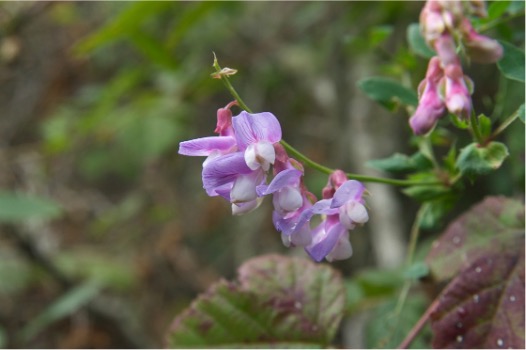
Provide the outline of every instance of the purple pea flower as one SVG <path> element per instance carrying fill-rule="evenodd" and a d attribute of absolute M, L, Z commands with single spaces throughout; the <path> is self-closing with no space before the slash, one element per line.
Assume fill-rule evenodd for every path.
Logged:
<path fill-rule="evenodd" d="M 365 188 L 361 183 L 355 180 L 347 180 L 337 188 L 334 193 L 334 197 L 320 200 L 311 207 L 303 211 L 294 230 L 299 230 L 309 226 L 309 222 L 314 215 L 324 215 L 325 219 L 311 231 L 312 235 L 312 241 L 309 245 L 305 247 L 306 252 L 316 261 L 320 261 L 325 258 L 329 261 L 346 259 L 352 255 L 352 248 L 349 239 L 349 230 L 353 229 L 358 225 L 366 223 L 369 219 L 367 211 L 364 205 L 363 195 Z"/>
<path fill-rule="evenodd" d="M 233 118 L 233 125 L 236 139 L 239 150 L 244 153 L 245 160 L 248 167 L 253 170 L 261 168 L 265 171 L 269 170 L 270 165 L 274 163 L 275 159 L 275 153 L 273 144 L 278 143 L 281 139 L 282 135 L 280 125 L 276 117 L 271 113 L 267 112 L 252 114 L 242 111 L 239 115 Z"/>
<path fill-rule="evenodd" d="M 255 114 L 250 114 L 244 111 L 234 118 L 228 109 L 219 109 L 218 114 L 218 120 L 216 130 L 220 136 L 202 138 L 181 142 L 179 150 L 179 154 L 194 156 L 208 156 L 203 165 L 202 179 L 204 188 L 209 196 L 221 196 L 232 203 L 232 210 L 235 215 L 248 212 L 256 208 L 261 202 L 255 188 L 265 183 L 268 170 L 275 160 L 274 143 L 281 141 L 281 128 L 279 122 L 273 114 L 267 112 Z"/>
<path fill-rule="evenodd" d="M 306 246 L 311 243 L 311 233 L 309 227 L 301 227 L 297 230 L 294 230 L 301 214 L 306 210 L 312 206 L 308 197 L 308 193 L 302 185 L 301 180 L 303 172 L 290 166 L 290 168 L 282 171 L 277 174 L 269 185 L 262 185 L 257 188 L 257 192 L 261 196 L 273 194 L 273 203 L 274 207 L 273 218 L 274 227 L 281 233 L 282 240 L 285 246 Z"/>

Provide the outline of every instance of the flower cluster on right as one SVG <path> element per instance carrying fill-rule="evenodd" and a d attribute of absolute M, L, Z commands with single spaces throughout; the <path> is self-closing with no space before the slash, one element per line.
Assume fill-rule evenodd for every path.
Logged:
<path fill-rule="evenodd" d="M 479 63 L 495 63 L 502 57 L 503 49 L 497 41 L 476 32 L 467 16 L 473 15 L 481 17 L 487 16 L 483 1 L 474 0 L 470 1 L 450 1 L 428 0 L 420 15 L 420 25 L 423 36 L 429 46 L 435 49 L 437 55 L 430 59 L 426 75 L 418 87 L 419 103 L 415 112 L 408 121 L 415 135 L 425 134 L 432 130 L 438 120 L 449 112 L 462 119 L 468 119 L 472 110 L 471 94 L 473 93 L 473 84 L 470 78 L 463 73 L 460 57 L 457 53 L 457 48 L 462 48 L 471 61 Z"/>

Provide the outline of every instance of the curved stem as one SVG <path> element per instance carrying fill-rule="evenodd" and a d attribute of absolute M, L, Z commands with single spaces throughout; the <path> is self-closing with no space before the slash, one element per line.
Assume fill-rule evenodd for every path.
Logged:
<path fill-rule="evenodd" d="M 398 186 L 425 185 L 436 185 L 441 183 L 437 181 L 430 181 L 426 182 L 407 180 L 402 180 L 369 176 L 350 173 L 346 173 L 349 179 L 360 180 L 358 181 L 380 183 Z M 283 138 L 280 142 L 288 153 L 292 155 L 309 167 L 329 175 L 335 171 L 335 170 L 320 164 L 312 160 L 286 142 Z M 235 99 L 240 107 L 247 112 L 252 113 L 251 109 L 246 105 L 230 82 L 227 74 L 222 73 L 222 69 L 219 64 L 214 53 L 214 61 L 213 66 L 216 71 L 213 76 L 220 79 L 224 84 L 227 89 Z"/>

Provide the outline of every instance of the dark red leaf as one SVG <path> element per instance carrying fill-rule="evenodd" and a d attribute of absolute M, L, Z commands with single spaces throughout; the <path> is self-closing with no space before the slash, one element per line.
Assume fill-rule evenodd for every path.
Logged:
<path fill-rule="evenodd" d="M 486 256 L 515 251 L 520 248 L 521 242 L 524 238 L 524 205 L 518 201 L 502 197 L 489 197 L 472 208 L 453 222 L 433 245 L 426 259 L 431 271 L 432 276 L 438 281 L 446 280 L 455 276 L 464 268 L 471 265 L 475 260 Z"/>
<path fill-rule="evenodd" d="M 465 269 L 448 285 L 439 298 L 438 308 L 431 314 L 431 324 L 434 335 L 433 342 L 433 347 L 438 348 L 524 348 L 525 344 L 524 332 L 525 282 L 524 247 L 524 239 L 517 242 L 518 246 L 516 254 L 503 252 L 478 258 L 469 267 Z"/>

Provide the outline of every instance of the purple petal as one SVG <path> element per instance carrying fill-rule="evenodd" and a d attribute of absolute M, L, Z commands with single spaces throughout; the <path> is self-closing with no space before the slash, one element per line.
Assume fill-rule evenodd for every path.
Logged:
<path fill-rule="evenodd" d="M 332 215 L 338 213 L 338 209 L 330 208 L 331 199 L 325 199 L 317 202 L 311 207 L 303 210 L 299 217 L 297 224 L 291 232 L 284 231 L 284 233 L 288 233 L 290 234 L 297 230 L 301 229 L 305 225 L 309 222 L 314 215 L 319 214 L 325 214 Z"/>
<path fill-rule="evenodd" d="M 236 145 L 236 139 L 230 136 L 211 136 L 209 137 L 199 138 L 187 141 L 181 142 L 179 148 L 179 154 L 190 156 L 206 156 L 210 155 L 214 151 L 227 151 L 231 149 Z"/>
<path fill-rule="evenodd" d="M 286 186 L 296 185 L 299 184 L 299 179 L 304 174 L 300 171 L 295 169 L 288 169 L 282 171 L 276 175 L 268 186 L 258 186 L 257 191 L 259 196 L 267 195 L 278 191 Z"/>
<path fill-rule="evenodd" d="M 207 163 L 203 170 L 202 174 L 203 186 L 209 195 L 218 195 L 217 190 L 226 184 L 233 183 L 240 174 L 247 174 L 253 171 L 245 164 L 243 152 L 235 152 L 218 157 Z"/>
<path fill-rule="evenodd" d="M 339 208 L 347 202 L 351 200 L 359 200 L 361 197 L 365 189 L 364 185 L 360 182 L 355 180 L 348 180 L 341 185 L 336 191 L 330 206 L 332 208 Z"/>
<path fill-rule="evenodd" d="M 316 261 L 319 262 L 322 260 L 333 250 L 337 243 L 340 236 L 346 232 L 346 230 L 342 225 L 338 223 L 331 226 L 325 225 L 325 222 L 322 222 L 313 232 L 313 241 L 310 245 L 305 248 L 306 252 Z"/>
<path fill-rule="evenodd" d="M 281 140 L 282 134 L 280 125 L 276 117 L 272 113 L 266 112 L 254 114 L 250 114 L 243 110 L 239 115 L 233 118 L 233 125 L 238 146 L 241 151 L 243 151 L 250 145 L 262 141 L 273 143 L 279 142 Z"/>

